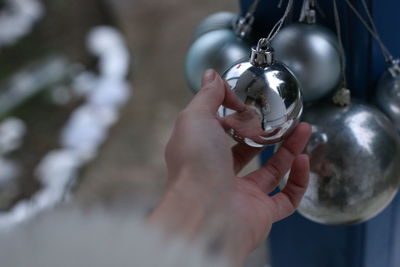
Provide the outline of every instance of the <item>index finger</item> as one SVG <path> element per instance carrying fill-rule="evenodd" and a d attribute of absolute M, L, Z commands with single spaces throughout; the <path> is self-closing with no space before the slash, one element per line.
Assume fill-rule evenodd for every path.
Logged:
<path fill-rule="evenodd" d="M 293 132 L 284 142 L 273 156 L 259 169 L 242 178 L 253 180 L 251 181 L 255 182 L 259 186 L 262 191 L 268 194 L 278 185 L 280 181 L 292 165 L 293 162 L 296 157 L 301 154 L 304 149 L 311 134 L 311 128 L 309 124 L 302 122 L 296 126 Z"/>
<path fill-rule="evenodd" d="M 288 182 L 282 191 L 271 197 L 272 202 L 273 200 L 275 213 L 273 215 L 274 221 L 278 221 L 290 215 L 295 211 L 299 204 L 307 188 L 308 183 L 309 179 L 309 160 L 307 155 L 300 155 L 294 160 L 292 170 L 289 176 Z"/>

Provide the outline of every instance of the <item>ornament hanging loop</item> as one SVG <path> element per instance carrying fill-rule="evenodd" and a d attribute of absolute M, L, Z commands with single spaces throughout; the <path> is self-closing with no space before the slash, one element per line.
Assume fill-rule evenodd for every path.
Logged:
<path fill-rule="evenodd" d="M 273 27 L 269 34 L 266 38 L 261 38 L 258 42 L 257 47 L 253 48 L 250 59 L 250 63 L 255 66 L 261 67 L 265 67 L 270 65 L 274 63 L 274 52 L 271 46 L 272 41 L 279 32 L 291 10 L 293 5 L 293 0 L 289 0 L 285 11 L 283 15 Z M 281 6 L 281 1 L 280 4 Z"/>
<path fill-rule="evenodd" d="M 258 41 L 257 48 L 257 49 L 261 49 L 264 50 L 270 47 L 271 47 L 270 43 L 267 38 L 262 38 Z"/>
<path fill-rule="evenodd" d="M 339 14 L 337 5 L 336 0 L 333 0 L 333 5 L 335 21 L 337 34 L 339 42 L 339 46 L 341 65 L 341 69 L 342 81 L 340 85 L 334 95 L 332 99 L 333 103 L 339 106 L 346 106 L 350 105 L 351 101 L 351 93 L 349 89 L 347 87 L 346 70 L 345 69 L 346 65 L 345 58 L 345 53 L 341 36 L 341 27 Z"/>

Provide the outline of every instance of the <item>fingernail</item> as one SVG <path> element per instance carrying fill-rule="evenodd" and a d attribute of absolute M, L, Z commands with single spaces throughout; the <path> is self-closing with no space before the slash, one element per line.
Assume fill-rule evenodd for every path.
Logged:
<path fill-rule="evenodd" d="M 209 69 L 207 70 L 206 70 L 203 76 L 202 83 L 202 85 L 207 85 L 205 84 L 211 83 L 215 80 L 216 76 L 216 72 L 214 70 L 210 69 Z"/>

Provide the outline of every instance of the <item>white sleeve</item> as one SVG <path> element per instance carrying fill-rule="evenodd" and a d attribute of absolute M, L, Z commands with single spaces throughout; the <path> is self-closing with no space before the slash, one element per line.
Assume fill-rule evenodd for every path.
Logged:
<path fill-rule="evenodd" d="M 0 233 L 0 265 L 6 267 L 126 267 L 130 266 L 147 267 L 199 267 L 226 266 L 221 259 L 211 259 L 201 244 L 189 244 L 181 240 L 167 241 L 162 238 L 161 234 L 144 223 L 141 216 L 125 215 L 110 213 L 103 211 L 90 212 L 90 215 L 79 211 L 67 209 L 61 212 L 53 212 L 40 217 L 31 222 L 16 227 L 7 232 Z"/>

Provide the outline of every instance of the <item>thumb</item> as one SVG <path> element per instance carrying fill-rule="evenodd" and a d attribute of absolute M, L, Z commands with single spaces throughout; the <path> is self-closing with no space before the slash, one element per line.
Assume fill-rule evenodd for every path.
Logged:
<path fill-rule="evenodd" d="M 213 114 L 215 114 L 220 106 L 221 106 L 224 100 L 225 96 L 225 86 L 223 81 L 219 75 L 214 70 L 208 69 L 203 75 L 201 85 L 202 83 L 202 88 L 194 97 L 188 106 L 189 109 L 194 109 L 198 110 L 207 111 Z"/>
<path fill-rule="evenodd" d="M 240 101 L 235 95 L 232 91 L 229 86 L 226 82 L 222 80 L 218 73 L 210 69 L 205 72 L 202 79 L 202 88 L 195 96 L 189 105 L 188 108 L 210 112 L 214 115 L 218 110 L 221 105 L 240 112 L 247 110 L 245 104 Z"/>

